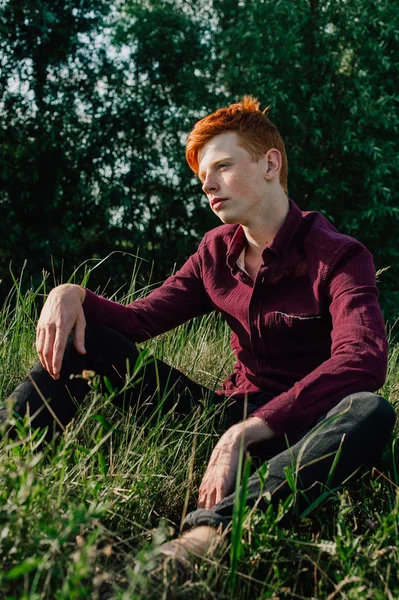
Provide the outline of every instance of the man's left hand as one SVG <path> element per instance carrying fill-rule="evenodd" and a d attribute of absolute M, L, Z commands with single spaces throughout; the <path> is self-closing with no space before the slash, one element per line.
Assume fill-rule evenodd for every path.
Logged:
<path fill-rule="evenodd" d="M 218 503 L 226 496 L 233 491 L 237 475 L 240 452 L 245 452 L 250 444 L 259 441 L 274 438 L 274 433 L 266 423 L 261 419 L 256 417 L 252 417 L 229 428 L 222 436 L 215 447 L 213 451 L 200 487 L 199 492 L 198 508 L 202 508 L 209 509 Z"/>

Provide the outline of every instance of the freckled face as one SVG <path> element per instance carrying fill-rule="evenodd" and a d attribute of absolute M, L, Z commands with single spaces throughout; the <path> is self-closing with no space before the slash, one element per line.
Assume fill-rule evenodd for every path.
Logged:
<path fill-rule="evenodd" d="M 264 176 L 267 166 L 267 162 L 263 156 L 258 160 L 254 160 L 245 148 L 239 145 L 239 138 L 235 132 L 227 132 L 214 137 L 204 146 L 199 155 L 199 177 L 203 185 L 202 188 L 206 195 L 213 211 L 225 223 L 249 226 L 255 222 L 264 215 L 267 203 L 267 184 Z"/>

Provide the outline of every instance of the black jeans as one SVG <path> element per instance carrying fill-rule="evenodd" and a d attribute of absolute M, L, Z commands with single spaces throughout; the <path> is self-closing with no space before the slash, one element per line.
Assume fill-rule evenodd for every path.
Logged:
<path fill-rule="evenodd" d="M 251 446 L 249 452 L 258 466 L 268 460 L 268 475 L 263 485 L 256 471 L 251 476 L 248 483 L 247 502 L 252 507 L 256 502 L 260 509 L 265 508 L 270 500 L 275 503 L 291 494 L 285 473 L 287 467 L 293 474 L 301 503 L 310 502 L 321 493 L 326 485 L 332 488 L 339 485 L 362 465 L 370 466 L 378 457 L 388 440 L 396 419 L 394 409 L 384 398 L 369 392 L 361 392 L 343 398 L 335 407 L 317 421 L 312 428 L 288 437 L 280 437 Z M 77 354 L 70 336 L 64 356 L 60 380 L 54 381 L 38 362 L 29 374 L 63 425 L 69 423 L 75 414 L 78 406 L 90 389 L 86 379 L 70 378 L 70 374 L 80 374 L 85 369 L 107 377 L 115 388 L 121 389 L 124 385 L 126 374 L 133 374 L 140 355 L 135 344 L 108 327 L 88 324 L 86 328 L 86 355 Z M 212 391 L 194 382 L 177 370 L 160 361 L 151 360 L 138 372 L 137 383 L 115 399 L 115 403 L 125 407 L 140 404 L 144 411 L 151 411 L 158 397 L 163 399 L 162 411 L 174 410 L 176 414 L 186 415 L 206 397 L 211 401 L 219 401 Z M 28 376 L 11 395 L 15 413 L 23 417 L 29 409 L 32 427 L 59 428 Z M 210 510 L 199 509 L 188 514 L 184 524 L 185 528 L 207 525 L 226 527 L 231 521 L 235 497 L 232 493 Z M 250 394 L 246 403 L 240 398 L 232 398 L 224 412 L 224 424 L 226 428 L 241 420 L 273 397 L 266 394 Z M 0 416 L 3 421 L 6 416 L 6 408 L 1 408 Z"/>
<path fill-rule="evenodd" d="M 38 361 L 26 378 L 17 387 L 10 396 L 15 414 L 23 417 L 28 412 L 32 427 L 49 427 L 49 439 L 54 430 L 60 431 L 60 427 L 44 404 L 41 395 L 45 398 L 60 423 L 65 426 L 73 419 L 79 406 L 90 389 L 88 381 L 80 376 L 84 370 L 93 371 L 100 376 L 107 377 L 113 387 L 120 390 L 125 387 L 126 378 L 137 372 L 126 392 L 118 394 L 113 403 L 123 409 L 139 406 L 141 414 L 150 414 L 162 399 L 161 413 L 165 414 L 173 408 L 174 414 L 185 416 L 201 404 L 201 400 L 205 399 L 212 403 L 222 401 L 211 390 L 193 381 L 176 369 L 159 360 L 151 358 L 144 361 L 136 345 L 121 334 L 106 326 L 87 324 L 85 335 L 86 354 L 82 355 L 77 352 L 73 344 L 73 336 L 69 337 L 63 359 L 60 379 L 55 381 Z M 243 419 L 245 407 L 244 402 L 233 399 L 222 412 L 226 427 Z M 5 421 L 8 409 L 4 405 L 0 410 L 0 421 Z M 249 405 L 248 414 L 257 407 Z M 80 375 L 71 379 L 70 375 Z"/>

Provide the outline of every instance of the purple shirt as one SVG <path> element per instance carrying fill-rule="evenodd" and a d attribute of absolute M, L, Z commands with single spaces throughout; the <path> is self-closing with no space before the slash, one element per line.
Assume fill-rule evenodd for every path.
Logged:
<path fill-rule="evenodd" d="M 361 391 L 374 391 L 383 385 L 386 373 L 387 357 L 387 344 L 383 319 L 379 305 L 372 256 L 362 244 L 350 237 L 339 233 L 319 212 L 302 212 L 290 199 L 290 210 L 284 223 L 273 240 L 263 251 L 263 263 L 254 282 L 237 264 L 237 260 L 247 241 L 241 225 L 223 225 L 207 233 L 198 248 L 179 271 L 146 297 L 125 306 L 88 292 L 83 305 L 86 319 L 111 326 L 138 343 L 169 330 L 196 316 L 215 310 L 223 314 L 232 331 L 231 344 L 236 360 L 234 371 L 224 382 L 221 394 L 244 396 L 249 393 L 267 392 L 273 395 L 273 399 L 256 410 L 253 415 L 261 418 L 279 435 L 306 429 L 347 395 Z"/>

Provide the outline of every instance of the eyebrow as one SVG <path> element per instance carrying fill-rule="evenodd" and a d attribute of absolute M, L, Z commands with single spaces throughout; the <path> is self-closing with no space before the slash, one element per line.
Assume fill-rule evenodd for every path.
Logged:
<path fill-rule="evenodd" d="M 209 168 L 213 168 L 221 163 L 226 162 L 224 161 L 229 161 L 233 160 L 233 157 L 229 156 L 226 156 L 222 158 L 215 161 L 209 165 Z M 203 171 L 199 172 L 198 173 L 198 177 L 201 182 L 203 178 Z"/>

